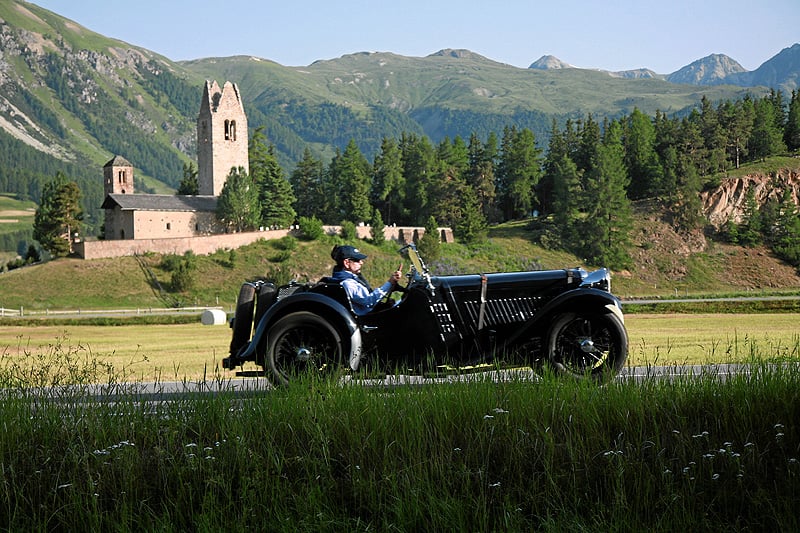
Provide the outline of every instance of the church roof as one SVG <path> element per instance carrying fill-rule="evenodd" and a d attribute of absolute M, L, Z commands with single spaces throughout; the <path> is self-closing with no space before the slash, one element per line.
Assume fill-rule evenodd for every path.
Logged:
<path fill-rule="evenodd" d="M 212 212 L 216 210 L 218 197 L 212 196 L 141 194 L 115 194 L 107 195 L 101 207 L 105 209 L 112 209 L 118 206 L 121 210 L 154 211 L 180 211 L 203 212 Z"/>
<path fill-rule="evenodd" d="M 116 167 L 125 166 L 132 167 L 133 165 L 125 158 L 119 155 L 115 155 L 112 159 L 105 164 L 103 168 L 112 167 Z"/>

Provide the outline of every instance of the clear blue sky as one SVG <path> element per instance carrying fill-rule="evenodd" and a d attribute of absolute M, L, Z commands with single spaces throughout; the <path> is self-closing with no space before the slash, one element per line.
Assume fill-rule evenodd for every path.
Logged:
<path fill-rule="evenodd" d="M 432 0 L 236 0 L 36 0 L 32 2 L 73 20 L 94 31 L 154 51 L 174 60 L 241 55 L 251 55 L 272 60 L 286 66 L 305 66 L 319 59 L 332 59 L 345 54 L 366 51 L 392 52 L 409 56 L 425 56 L 444 48 L 464 48 L 503 63 L 525 68 L 546 53 L 578 67 L 623 70 L 646 67 L 665 75 L 712 53 L 726 54 L 751 71 L 785 48 L 800 41 L 800 0 L 463 0 L 455 3 Z M 214 32 L 204 30 L 213 23 L 220 29 Z"/>

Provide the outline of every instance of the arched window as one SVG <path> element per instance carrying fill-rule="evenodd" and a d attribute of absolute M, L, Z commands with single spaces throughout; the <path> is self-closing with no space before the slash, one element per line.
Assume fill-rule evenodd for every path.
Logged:
<path fill-rule="evenodd" d="M 230 121 L 225 119 L 224 124 L 224 139 L 226 140 L 230 140 Z"/>
<path fill-rule="evenodd" d="M 230 140 L 235 142 L 236 140 L 236 122 L 234 121 L 230 121 Z"/>

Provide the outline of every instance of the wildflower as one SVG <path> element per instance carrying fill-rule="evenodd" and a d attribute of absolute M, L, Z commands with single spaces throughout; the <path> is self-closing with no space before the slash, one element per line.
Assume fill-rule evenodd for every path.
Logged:
<path fill-rule="evenodd" d="M 496 482 L 489 485 L 489 487 L 493 488 L 500 487 L 501 483 L 500 482 Z"/>
<path fill-rule="evenodd" d="M 495 416 L 491 415 L 488 414 L 484 416 L 484 419 L 493 419 L 494 417 Z"/>
<path fill-rule="evenodd" d="M 713 480 L 718 480 L 720 476 L 718 473 L 714 473 L 711 478 Z"/>
<path fill-rule="evenodd" d="M 494 412 L 499 414 L 508 413 L 509 411 L 503 409 L 498 407 L 499 408 L 494 408 Z"/>

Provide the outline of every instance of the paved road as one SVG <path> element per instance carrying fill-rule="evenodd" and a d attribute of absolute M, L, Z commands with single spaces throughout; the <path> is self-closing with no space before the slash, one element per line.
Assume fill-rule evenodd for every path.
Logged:
<path fill-rule="evenodd" d="M 49 397 L 57 401 L 71 402 L 89 395 L 99 402 L 131 401 L 164 402 L 195 398 L 199 395 L 214 394 L 224 394 L 234 397 L 243 398 L 261 395 L 274 387 L 266 377 L 249 373 L 242 376 L 233 375 L 211 380 L 201 381 L 122 383 L 107 385 L 49 388 L 46 392 Z M 530 369 L 515 369 L 435 377 L 427 377 L 415 375 L 388 375 L 382 379 L 354 379 L 347 375 L 341 380 L 345 383 L 385 389 L 397 386 L 420 386 L 452 382 L 489 379 L 502 380 L 520 379 L 535 382 L 541 378 Z M 750 372 L 749 365 L 720 364 L 716 365 L 629 367 L 622 371 L 616 380 L 672 379 L 682 377 L 706 375 L 725 380 L 730 376 Z M 27 392 L 35 397 L 44 391 Z"/>

